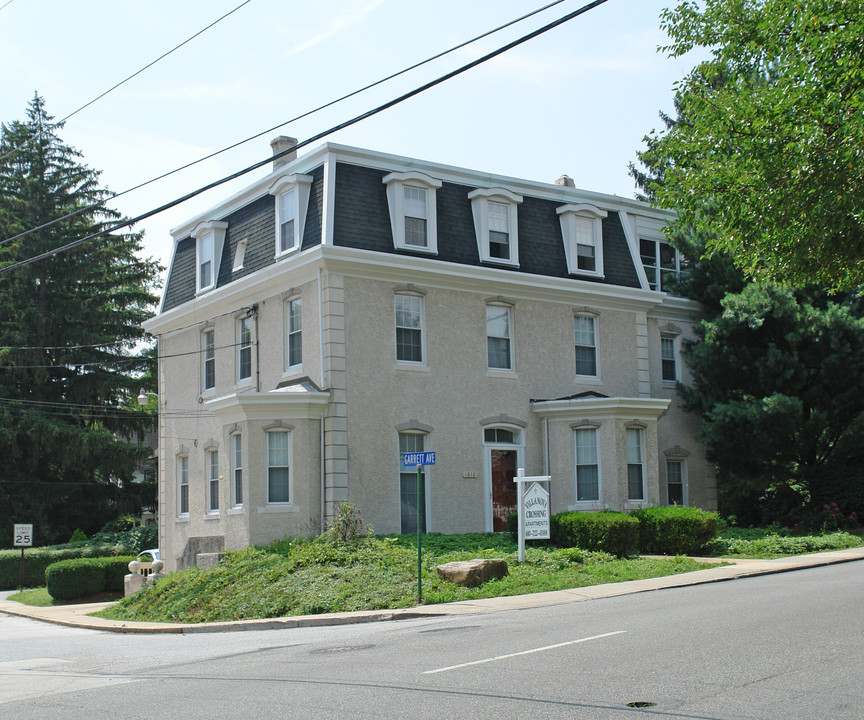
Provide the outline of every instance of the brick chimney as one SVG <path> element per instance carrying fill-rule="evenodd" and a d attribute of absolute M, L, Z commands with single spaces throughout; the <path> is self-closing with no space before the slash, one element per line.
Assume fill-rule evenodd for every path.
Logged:
<path fill-rule="evenodd" d="M 287 150 L 295 146 L 298 142 L 296 138 L 284 136 L 278 136 L 271 141 L 270 145 L 274 156 Z M 273 160 L 273 171 L 277 170 L 289 162 L 296 159 L 296 150 Z"/>

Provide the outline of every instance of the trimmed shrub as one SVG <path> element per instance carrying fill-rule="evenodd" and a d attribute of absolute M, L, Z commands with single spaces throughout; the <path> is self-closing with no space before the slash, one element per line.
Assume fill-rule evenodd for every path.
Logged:
<path fill-rule="evenodd" d="M 123 591 L 123 578 L 128 571 L 128 563 L 136 558 L 132 556 L 118 556 L 116 557 L 80 558 L 60 561 L 48 566 L 45 571 L 45 576 L 48 593 L 56 600 L 70 600 L 95 594 L 105 591 Z"/>
<path fill-rule="evenodd" d="M 700 550 L 717 535 L 720 520 L 718 514 L 692 507 L 676 506 L 659 506 L 634 510 L 629 514 L 639 521 L 639 547 L 642 552 L 670 555 L 692 555 Z"/>
<path fill-rule="evenodd" d="M 88 545 L 30 548 L 24 550 L 24 587 L 37 587 L 46 585 L 45 571 L 48 566 L 62 560 L 86 557 L 99 557 L 114 556 L 131 552 L 131 549 L 121 546 L 97 544 L 86 544 Z M 18 588 L 21 552 L 18 548 L 14 550 L 0 550 L 0 590 L 13 589 Z"/>
<path fill-rule="evenodd" d="M 69 544 L 82 544 L 88 542 L 88 538 L 86 534 L 79 528 L 74 531 L 69 541 Z"/>
<path fill-rule="evenodd" d="M 638 548 L 639 532 L 639 522 L 634 518 L 621 513 L 605 511 L 595 513 L 570 511 L 553 515 L 550 520 L 552 540 L 559 547 L 577 547 L 587 550 L 608 552 L 619 557 L 625 557 L 636 552 Z"/>

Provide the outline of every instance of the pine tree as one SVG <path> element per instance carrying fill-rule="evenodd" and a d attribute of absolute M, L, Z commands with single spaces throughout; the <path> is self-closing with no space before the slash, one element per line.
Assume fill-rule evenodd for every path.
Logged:
<path fill-rule="evenodd" d="M 108 234 L 64 252 L 0 273 L 0 458 L 0 529 L 14 522 L 33 522 L 38 542 L 65 541 L 77 526 L 90 534 L 116 509 L 117 492 L 110 480 L 129 480 L 142 451 L 133 441 L 147 417 L 121 408 L 129 396 L 137 393 L 147 361 L 139 348 L 144 334 L 139 324 L 150 316 L 157 298 L 154 293 L 160 267 L 156 261 L 140 259 L 141 234 Z M 112 226 L 121 216 L 102 205 L 110 196 L 99 184 L 99 173 L 83 165 L 81 153 L 63 143 L 38 93 L 28 107 L 26 121 L 3 124 L 0 132 L 0 270 Z M 80 214 L 17 239 L 11 237 L 78 210 Z"/>

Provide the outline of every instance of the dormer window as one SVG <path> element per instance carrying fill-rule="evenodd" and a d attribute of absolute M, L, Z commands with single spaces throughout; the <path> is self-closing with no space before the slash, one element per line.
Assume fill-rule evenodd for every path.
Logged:
<path fill-rule="evenodd" d="M 396 249 L 424 252 L 432 254 L 437 253 L 436 190 L 442 186 L 442 182 L 419 172 L 402 172 L 387 174 L 382 181 L 387 187 L 387 194 L 394 245 Z"/>
<path fill-rule="evenodd" d="M 471 201 L 480 261 L 506 265 L 518 266 L 518 240 L 517 207 L 522 201 L 522 197 L 502 188 L 476 189 L 467 195 Z"/>
<path fill-rule="evenodd" d="M 199 293 L 215 288 L 218 276 L 218 260 L 221 256 L 226 230 L 228 226 L 228 222 L 211 221 L 198 224 L 190 234 L 196 241 L 196 292 Z"/>
<path fill-rule="evenodd" d="M 301 248 L 311 184 L 314 178 L 308 175 L 291 174 L 281 177 L 271 186 L 269 192 L 276 197 L 275 218 L 275 256 L 280 257 L 297 251 Z"/>
<path fill-rule="evenodd" d="M 602 220 L 608 213 L 590 204 L 574 204 L 557 207 L 565 249 L 568 272 L 575 275 L 603 276 L 603 253 Z"/>

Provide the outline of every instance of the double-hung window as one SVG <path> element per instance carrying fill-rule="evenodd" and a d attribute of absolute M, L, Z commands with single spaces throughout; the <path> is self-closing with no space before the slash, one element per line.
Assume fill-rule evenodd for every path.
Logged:
<path fill-rule="evenodd" d="M 420 364 L 424 363 L 424 299 L 421 295 L 398 293 L 395 296 L 395 323 L 396 345 L 396 362 Z"/>
<path fill-rule="evenodd" d="M 218 513 L 219 509 L 219 473 L 218 450 L 213 450 L 205 453 L 206 457 L 207 477 L 207 505 L 208 513 Z"/>
<path fill-rule="evenodd" d="M 301 249 L 305 225 L 305 220 L 313 177 L 308 175 L 288 174 L 280 177 L 270 186 L 269 191 L 271 195 L 275 196 L 275 236 L 275 253 L 277 257 L 292 253 Z"/>
<path fill-rule="evenodd" d="M 252 316 L 247 317 L 242 317 L 237 320 L 237 382 L 243 382 L 252 378 Z"/>
<path fill-rule="evenodd" d="M 607 212 L 587 203 L 576 205 L 565 205 L 557 208 L 562 234 L 569 274 L 603 277 L 602 219 L 607 216 Z"/>
<path fill-rule="evenodd" d="M 502 188 L 476 189 L 467 195 L 471 202 L 480 261 L 506 265 L 518 266 L 519 261 L 517 206 L 522 202 L 522 197 Z"/>
<path fill-rule="evenodd" d="M 577 503 L 590 502 L 595 503 L 600 501 L 600 471 L 598 445 L 598 433 L 595 427 L 574 428 L 575 464 L 575 495 Z"/>
<path fill-rule="evenodd" d="M 235 434 L 231 436 L 232 491 L 232 505 L 240 508 L 243 504 L 243 484 L 242 480 L 243 474 L 242 434 Z"/>
<path fill-rule="evenodd" d="M 486 304 L 487 361 L 489 369 L 500 370 L 513 370 L 512 337 L 512 308 L 509 304 Z"/>
<path fill-rule="evenodd" d="M 215 334 L 213 329 L 207 329 L 202 334 L 203 388 L 203 392 L 212 391 L 215 387 Z"/>
<path fill-rule="evenodd" d="M 221 256 L 228 223 L 221 221 L 208 221 L 197 225 L 190 234 L 196 241 L 196 292 L 199 293 L 207 291 L 215 287 L 217 282 L 218 268 L 218 262 Z"/>
<path fill-rule="evenodd" d="M 400 492 L 401 524 L 400 532 L 404 534 L 417 532 L 418 512 L 418 493 L 417 470 L 416 466 L 407 466 L 402 463 L 405 453 L 423 452 L 425 448 L 425 435 L 420 433 L 400 432 L 399 437 Z M 426 532 L 426 520 L 427 514 L 425 504 L 425 468 L 421 472 L 419 494 L 421 507 L 420 512 L 420 532 Z"/>
<path fill-rule="evenodd" d="M 177 458 L 178 503 L 178 516 L 187 516 L 189 513 L 189 471 L 188 456 L 182 455 Z"/>
<path fill-rule="evenodd" d="M 286 430 L 271 430 L 266 433 L 267 437 L 267 503 L 272 504 L 287 504 L 291 502 L 290 468 L 291 464 L 291 433 Z"/>
<path fill-rule="evenodd" d="M 597 377 L 597 318 L 589 315 L 576 315 L 574 319 L 575 337 L 575 367 L 577 376 L 588 377 Z"/>
<path fill-rule="evenodd" d="M 635 501 L 641 501 L 645 499 L 645 489 L 644 484 L 645 476 L 643 438 L 644 434 L 642 428 L 626 428 L 626 452 L 628 487 L 628 500 Z"/>
<path fill-rule="evenodd" d="M 383 178 L 383 182 L 387 187 L 387 196 L 394 246 L 397 249 L 428 253 L 432 254 L 437 253 L 437 227 L 436 192 L 442 185 L 441 181 L 415 171 L 390 173 Z"/>
<path fill-rule="evenodd" d="M 302 301 L 300 297 L 284 302 L 285 339 L 284 355 L 285 371 L 299 369 L 302 364 Z"/>
<path fill-rule="evenodd" d="M 666 467 L 667 493 L 667 503 L 670 505 L 685 505 L 685 499 L 684 464 L 683 460 L 666 460 Z"/>
<path fill-rule="evenodd" d="M 663 336 L 660 341 L 661 347 L 662 379 L 664 383 L 673 383 L 678 380 L 677 345 L 676 338 Z"/>

